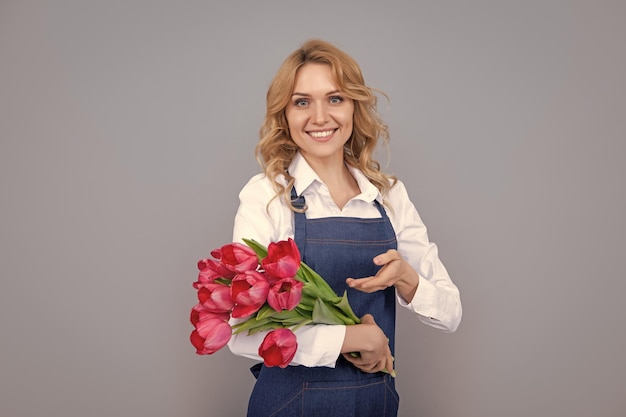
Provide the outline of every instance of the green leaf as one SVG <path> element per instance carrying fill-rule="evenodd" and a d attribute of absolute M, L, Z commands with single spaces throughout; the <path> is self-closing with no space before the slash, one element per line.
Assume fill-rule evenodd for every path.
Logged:
<path fill-rule="evenodd" d="M 353 311 L 349 303 L 347 295 L 347 291 L 344 291 L 343 297 L 337 302 L 333 304 L 343 312 L 343 313 L 357 324 L 361 322 L 360 320 Z"/>
<path fill-rule="evenodd" d="M 279 323 L 273 323 L 273 322 L 265 325 L 256 327 L 251 329 L 248 331 L 248 335 L 250 335 L 259 332 L 276 329 L 285 327 Z"/>
<path fill-rule="evenodd" d="M 267 304 L 266 304 L 257 312 L 256 317 L 256 321 L 261 320 L 270 317 L 275 313 L 276 313 L 276 310 L 275 310 Z"/>
<path fill-rule="evenodd" d="M 304 312 L 308 312 L 309 314 L 313 311 L 314 299 L 312 299 L 310 305 L 308 302 L 307 304 L 301 303 L 296 307 L 296 311 L 297 310 L 302 314 L 304 314 Z"/>
<path fill-rule="evenodd" d="M 288 326 L 297 325 L 304 321 L 311 321 L 310 319 L 306 319 L 302 317 L 297 317 L 299 318 L 288 318 L 282 319 L 281 318 L 280 323 L 288 327 Z"/>
<path fill-rule="evenodd" d="M 313 323 L 313 321 L 311 320 L 305 320 L 303 321 L 292 328 L 293 331 L 295 331 L 300 328 L 306 325 Z"/>
<path fill-rule="evenodd" d="M 301 265 L 297 272 L 296 273 L 296 278 L 305 283 L 308 283 L 309 281 L 308 277 L 307 277 L 306 273 L 302 267 L 302 262 Z"/>
<path fill-rule="evenodd" d="M 272 316 L 272 318 L 280 320 L 284 319 L 289 318 L 299 317 L 299 315 L 296 311 L 292 310 L 283 310 L 279 312 L 275 312 Z"/>
<path fill-rule="evenodd" d="M 232 285 L 231 284 L 232 279 L 224 278 L 225 277 L 222 277 L 215 279 L 214 282 L 223 285 L 228 286 Z"/>
<path fill-rule="evenodd" d="M 252 239 L 247 239 L 243 238 L 244 243 L 252 249 L 253 249 L 259 258 L 260 262 L 263 258 L 267 257 L 267 248 L 258 242 Z"/>
<path fill-rule="evenodd" d="M 263 326 L 266 324 L 273 322 L 271 318 L 266 318 L 261 320 L 257 320 L 253 318 L 251 318 L 243 322 L 233 325 L 232 328 L 234 330 L 233 334 L 241 333 L 242 332 L 259 326 Z"/>
<path fill-rule="evenodd" d="M 345 322 L 337 317 L 336 313 L 332 311 L 330 307 L 322 300 L 318 298 L 316 301 L 312 314 L 312 319 L 314 323 L 327 324 L 340 324 L 338 325 L 346 324 Z"/>
<path fill-rule="evenodd" d="M 309 282 L 304 285 L 302 291 L 302 295 L 301 304 L 303 300 L 306 302 L 313 301 L 319 298 L 326 299 L 324 292 L 318 288 L 315 284 Z"/>
<path fill-rule="evenodd" d="M 300 268 L 306 276 L 308 282 L 313 284 L 320 290 L 323 295 L 325 299 L 332 299 L 333 297 L 337 297 L 337 295 L 334 291 L 329 285 L 320 275 L 307 265 L 303 262 L 301 262 L 301 266 Z"/>

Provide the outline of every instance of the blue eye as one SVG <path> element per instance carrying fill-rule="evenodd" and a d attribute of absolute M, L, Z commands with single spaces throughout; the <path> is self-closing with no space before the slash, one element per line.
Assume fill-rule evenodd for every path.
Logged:
<path fill-rule="evenodd" d="M 343 97 L 339 96 L 332 96 L 329 98 L 329 102 L 332 104 L 339 104 L 343 102 L 344 101 Z"/>
<path fill-rule="evenodd" d="M 308 105 L 308 100 L 303 98 L 299 98 L 301 99 L 297 99 L 294 101 L 294 105 L 297 107 L 304 107 Z"/>

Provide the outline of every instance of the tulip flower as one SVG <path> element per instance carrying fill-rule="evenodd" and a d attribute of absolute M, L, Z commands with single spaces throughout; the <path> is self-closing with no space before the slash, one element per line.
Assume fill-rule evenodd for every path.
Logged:
<path fill-rule="evenodd" d="M 218 278 L 232 279 L 236 273 L 227 268 L 219 262 L 211 259 L 202 259 L 198 261 L 198 266 L 199 272 L 197 281 L 193 283 L 193 287 L 197 289 L 208 283 L 213 283 Z"/>
<path fill-rule="evenodd" d="M 269 282 L 264 275 L 256 271 L 249 271 L 244 273 L 236 275 L 231 282 L 231 297 L 235 305 L 232 311 L 232 318 L 241 318 L 249 316 L 258 311 L 266 302 L 269 290 Z"/>
<path fill-rule="evenodd" d="M 272 284 L 269 290 L 267 301 L 270 306 L 273 309 L 277 311 L 288 310 L 293 310 L 300 302 L 302 294 L 303 283 L 293 278 L 284 278 Z"/>
<path fill-rule="evenodd" d="M 200 321 L 212 320 L 214 319 L 223 321 L 228 322 L 230 316 L 228 312 L 222 313 L 216 313 L 208 311 L 202 304 L 197 304 L 191 309 L 190 321 L 195 328 Z"/>
<path fill-rule="evenodd" d="M 253 271 L 257 269 L 259 262 L 258 257 L 254 251 L 246 245 L 239 243 L 232 243 L 223 246 L 219 249 L 214 250 L 210 253 L 213 257 L 220 260 L 220 264 L 227 269 L 236 273 L 243 273 L 249 271 Z"/>
<path fill-rule="evenodd" d="M 287 241 L 271 242 L 267 249 L 267 255 L 262 261 L 262 266 L 271 281 L 276 281 L 285 278 L 291 278 L 295 277 L 300 265 L 301 258 L 300 253 L 293 239 L 289 238 Z"/>
<path fill-rule="evenodd" d="M 292 360 L 297 349 L 297 341 L 293 330 L 308 324 L 359 324 L 360 320 L 351 309 L 346 291 L 341 298 L 320 275 L 301 261 L 301 255 L 293 239 L 270 243 L 268 248 L 251 239 L 243 239 L 246 245 L 235 243 L 228 244 L 210 252 L 214 259 L 203 259 L 198 262 L 198 280 L 194 283 L 199 303 L 192 308 L 190 319 L 194 327 L 190 339 L 198 354 L 211 354 L 226 346 L 232 335 L 246 331 L 250 334 L 274 329 L 267 334 L 258 350 L 266 366 L 287 367 Z M 231 327 L 231 319 L 239 319 Z"/>
<path fill-rule="evenodd" d="M 233 308 L 234 303 L 231 297 L 230 287 L 225 285 L 214 283 L 208 283 L 201 286 L 198 291 L 198 298 L 201 304 L 205 307 L 207 311 L 217 313 L 228 313 Z"/>
<path fill-rule="evenodd" d="M 276 366 L 283 368 L 287 367 L 295 355 L 297 348 L 297 339 L 295 335 L 290 329 L 285 328 L 281 328 L 269 332 L 265 337 L 258 350 L 259 355 L 264 359 L 264 364 L 269 367 Z"/>
<path fill-rule="evenodd" d="M 232 329 L 228 322 L 229 313 L 223 314 L 218 314 L 207 312 L 202 305 L 197 305 L 192 309 L 191 316 L 191 321 L 195 328 L 190 335 L 190 341 L 196 349 L 196 353 L 200 355 L 208 354 L 212 354 L 224 347 L 228 342 L 232 335 Z"/>

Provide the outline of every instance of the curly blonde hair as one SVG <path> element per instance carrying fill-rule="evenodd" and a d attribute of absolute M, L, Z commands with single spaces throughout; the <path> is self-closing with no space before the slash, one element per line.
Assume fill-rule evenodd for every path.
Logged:
<path fill-rule="evenodd" d="M 291 203 L 290 192 L 295 180 L 287 170 L 298 149 L 289 132 L 285 111 L 293 91 L 297 70 L 309 62 L 330 65 L 334 80 L 340 91 L 354 102 L 353 133 L 344 146 L 344 159 L 346 163 L 361 170 L 371 183 L 376 186 L 384 197 L 397 180 L 396 177 L 383 173 L 379 164 L 372 156 L 380 138 L 386 145 L 389 140 L 388 128 L 383 122 L 376 108 L 377 98 L 374 93 L 379 91 L 366 86 L 359 66 L 353 58 L 330 43 L 320 40 L 314 39 L 306 42 L 298 49 L 289 55 L 280 67 L 268 89 L 266 97 L 266 116 L 259 133 L 260 138 L 255 151 L 256 157 L 267 176 L 273 184 L 276 191 L 276 197 L 280 197 L 293 211 L 299 211 Z M 282 174 L 287 179 L 286 186 L 277 181 L 277 177 Z"/>

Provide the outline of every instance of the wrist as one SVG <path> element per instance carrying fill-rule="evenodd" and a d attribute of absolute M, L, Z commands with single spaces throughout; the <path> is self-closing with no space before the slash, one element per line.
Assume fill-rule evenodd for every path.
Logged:
<path fill-rule="evenodd" d="M 341 349 L 341 353 L 364 352 L 369 352 L 376 349 L 376 345 L 375 341 L 377 332 L 381 332 L 377 325 L 373 324 L 358 324 L 354 325 L 350 325 L 346 326 L 346 331 L 343 343 Z"/>
<path fill-rule="evenodd" d="M 394 286 L 398 292 L 407 302 L 411 302 L 417 290 L 419 284 L 420 278 L 418 273 L 412 268 L 410 264 L 404 260 L 402 260 L 403 265 L 402 272 L 399 278 L 394 285 Z"/>

